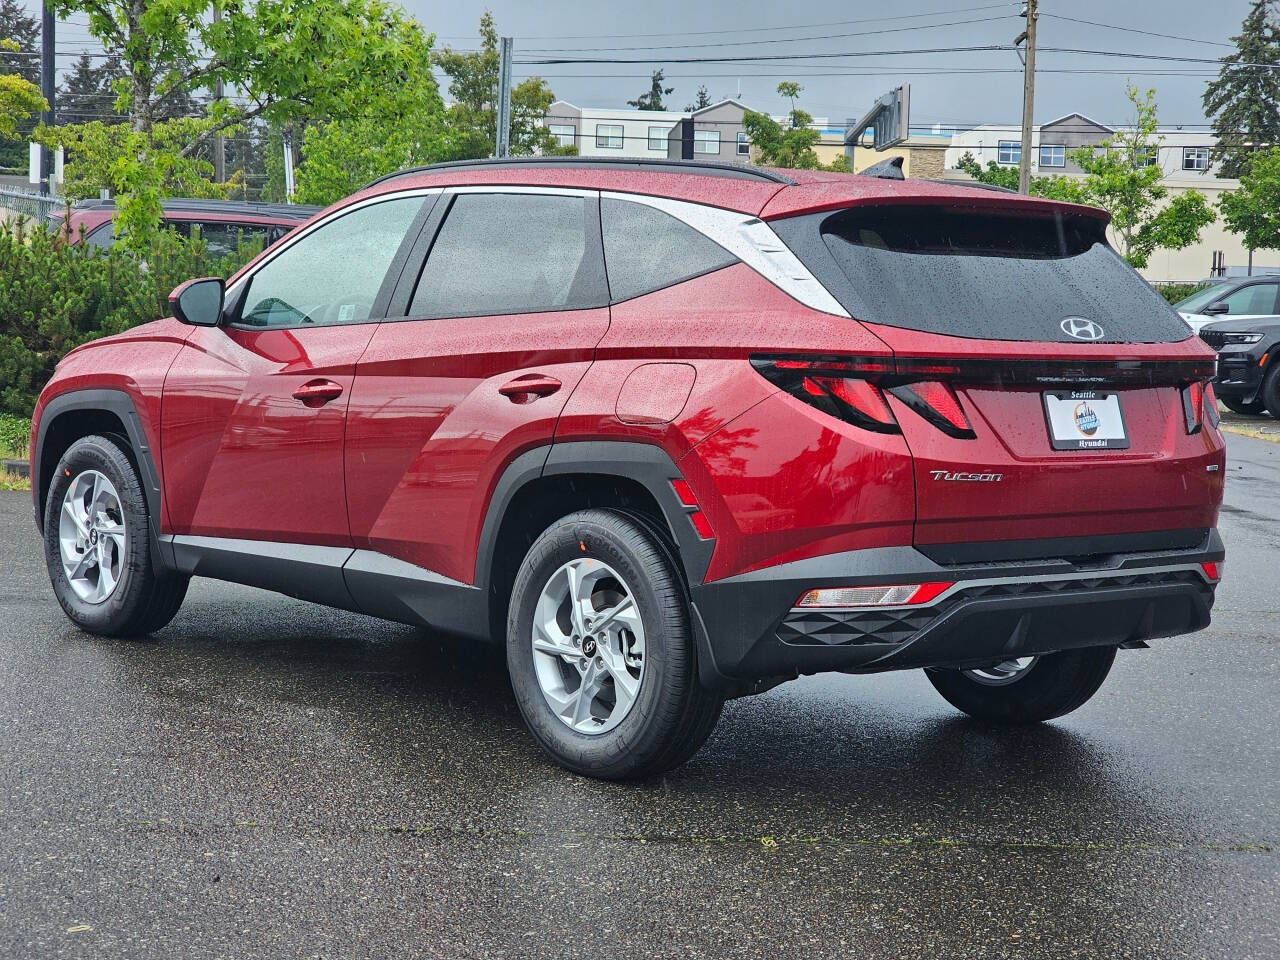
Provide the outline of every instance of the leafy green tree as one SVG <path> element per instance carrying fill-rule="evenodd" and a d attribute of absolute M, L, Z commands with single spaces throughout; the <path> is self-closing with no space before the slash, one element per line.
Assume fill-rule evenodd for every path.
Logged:
<path fill-rule="evenodd" d="M 1272 0 L 1254 0 L 1238 36 L 1233 37 L 1237 50 L 1222 58 L 1219 77 L 1208 84 L 1203 96 L 1203 105 L 1217 138 L 1212 154 L 1213 159 L 1220 162 L 1222 173 L 1227 176 L 1239 176 L 1247 169 L 1249 154 L 1254 150 L 1280 144 L 1280 34 L 1271 15 Z"/>
<path fill-rule="evenodd" d="M 804 88 L 796 82 L 792 81 L 781 81 L 776 88 L 778 94 L 789 99 L 793 118 L 796 110 L 795 102 Z"/>
<path fill-rule="evenodd" d="M 37 51 L 40 28 L 39 22 L 27 13 L 19 0 L 0 0 L 0 76 L 19 78 L 38 88 L 40 80 L 40 62 Z M 27 148 L 24 142 L 36 124 L 29 113 L 27 117 L 16 122 L 16 134 L 10 137 L 0 136 L 0 167 L 25 168 L 27 161 Z M 5 89 L 16 88 L 15 84 L 9 83 Z"/>
<path fill-rule="evenodd" d="M 1219 201 L 1219 208 L 1230 231 L 1241 235 L 1248 250 L 1280 249 L 1280 146 L 1251 154 L 1247 170 L 1240 177 L 1240 189 L 1223 194 Z"/>
<path fill-rule="evenodd" d="M 47 103 L 37 87 L 24 77 L 17 74 L 0 74 L 0 140 L 17 138 L 20 123 L 30 118 L 47 107 Z M 14 50 L 17 46 L 16 42 L 0 38 L 0 49 Z"/>
<path fill-rule="evenodd" d="M 448 91 L 454 102 L 446 114 L 449 146 L 448 159 L 482 158 L 494 155 L 500 60 L 497 33 L 492 14 L 486 11 L 480 22 L 481 47 L 477 52 L 460 52 L 446 47 L 434 54 L 433 61 L 450 79 Z M 561 147 L 543 122 L 547 111 L 556 98 L 542 77 L 530 77 L 511 90 L 510 150 L 513 155 L 544 154 L 576 154 L 576 146 Z"/>
<path fill-rule="evenodd" d="M 1085 174 L 1075 199 L 1103 208 L 1111 214 L 1111 227 L 1120 254 L 1135 268 L 1145 267 L 1154 249 L 1183 249 L 1196 241 L 1202 228 L 1217 219 L 1204 195 L 1194 190 L 1188 190 L 1167 200 L 1168 190 L 1160 182 L 1164 174 L 1159 164 L 1149 162 L 1149 158 L 1158 157 L 1163 138 L 1157 134 L 1157 107 L 1152 89 L 1142 93 L 1127 84 L 1126 93 L 1136 112 L 1135 124 L 1102 141 L 1098 149 L 1083 147 L 1072 152 L 1072 158 Z"/>
<path fill-rule="evenodd" d="M 688 112 L 693 112 L 704 108 L 711 105 L 711 99 L 706 85 L 700 85 L 693 103 L 687 105 L 685 109 Z"/>
<path fill-rule="evenodd" d="M 785 128 L 766 114 L 748 110 L 744 112 L 743 125 L 757 161 L 763 165 L 787 168 L 816 169 L 821 167 L 820 159 L 813 148 L 820 138 L 820 134 L 809 126 L 812 121 L 810 115 L 797 109 L 791 112 L 791 127 Z"/>
<path fill-rule="evenodd" d="M 966 172 L 978 182 L 1018 191 L 1018 169 L 1000 165 L 994 161 L 988 161 L 984 167 L 967 151 L 957 162 L 956 168 Z M 1041 176 L 1031 178 L 1029 191 L 1031 195 L 1073 202 L 1085 202 L 1083 188 L 1079 179 L 1063 176 Z"/>
<path fill-rule="evenodd" d="M 371 115 L 396 116 L 410 111 L 430 77 L 432 39 L 399 8 L 380 0 L 261 0 L 223 3 L 221 20 L 211 19 L 212 0 L 50 0 L 56 14 L 87 13 L 91 32 L 108 49 L 119 51 L 123 76 L 114 83 L 117 109 L 128 114 L 127 134 L 101 121 L 40 131 L 43 143 L 68 146 L 75 170 L 68 174 L 68 183 L 87 193 L 106 185 L 117 192 L 125 241 L 145 247 L 159 226 L 159 198 L 177 192 L 200 196 L 229 189 L 207 183 L 212 168 L 202 156 L 216 134 L 232 134 L 259 116 L 274 123 L 339 122 Z M 211 88 L 218 79 L 237 95 L 209 105 L 205 116 L 171 118 L 166 104 L 180 92 Z"/>
<path fill-rule="evenodd" d="M 673 92 L 674 87 L 663 87 L 664 70 L 657 70 L 652 72 L 650 90 L 640 95 L 634 100 L 627 101 L 628 105 L 644 111 L 661 111 L 665 109 L 662 97 Z"/>

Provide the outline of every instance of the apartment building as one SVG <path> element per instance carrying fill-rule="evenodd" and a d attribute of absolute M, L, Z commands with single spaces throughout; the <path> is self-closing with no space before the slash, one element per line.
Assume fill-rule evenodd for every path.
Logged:
<path fill-rule="evenodd" d="M 1210 133 L 1174 127 L 1157 130 L 1161 144 L 1146 161 L 1162 168 L 1162 182 L 1171 197 L 1192 188 L 1202 193 L 1214 209 L 1221 194 L 1238 188 L 1239 180 L 1221 176 L 1209 157 L 1216 138 Z M 1201 231 L 1198 242 L 1182 250 L 1157 250 L 1141 273 L 1151 282 L 1188 282 L 1208 277 L 1216 253 L 1222 253 L 1229 274 L 1242 274 L 1248 269 L 1249 255 L 1239 236 L 1228 232 L 1221 218 Z M 1073 113 L 1032 129 L 1031 176 L 1083 175 L 1071 158 L 1074 149 L 1099 145 L 1118 131 L 1080 113 Z M 989 160 L 1016 170 L 1021 160 L 1021 129 L 1003 125 L 983 125 L 955 133 L 944 155 L 948 176 L 954 176 L 956 166 L 964 153 L 972 154 L 984 168 Z M 1254 251 L 1252 262 L 1255 269 L 1280 267 L 1280 251 Z"/>
<path fill-rule="evenodd" d="M 728 99 L 696 111 L 647 111 L 634 109 L 580 107 L 566 101 L 556 101 L 549 109 L 543 122 L 560 144 L 576 146 L 581 156 L 632 158 L 677 158 L 681 156 L 680 121 L 691 116 L 694 121 L 694 154 L 697 159 L 715 159 L 732 162 L 749 162 L 750 153 L 742 120 L 747 107 L 736 100 Z"/>

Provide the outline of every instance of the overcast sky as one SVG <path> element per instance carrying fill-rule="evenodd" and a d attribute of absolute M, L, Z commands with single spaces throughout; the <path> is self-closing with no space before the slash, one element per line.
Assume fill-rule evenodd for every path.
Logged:
<path fill-rule="evenodd" d="M 664 66 L 670 87 L 668 107 L 682 110 L 703 83 L 715 99 L 739 93 L 751 107 L 777 113 L 788 108 L 775 91 L 778 81 L 792 78 L 805 86 L 798 105 L 837 124 L 864 113 L 876 96 L 904 81 L 912 83 L 912 125 L 1020 122 L 1022 78 L 1020 61 L 1012 51 L 951 52 L 745 63 L 677 63 L 676 58 L 839 53 L 1008 44 L 1023 28 L 1019 3 L 988 0 L 902 0 L 896 3 L 817 0 L 789 5 L 772 0 L 536 0 L 451 0 L 405 0 L 404 5 L 444 46 L 474 48 L 478 19 L 487 7 L 494 13 L 499 33 L 515 37 L 517 60 L 561 55 L 653 59 L 654 63 L 628 63 L 516 66 L 516 77 L 541 73 L 559 97 L 583 106 L 620 106 L 648 88 L 649 70 Z M 1250 5 L 1246 0 L 1041 0 L 1039 45 L 1215 60 L 1226 52 Z M 1114 126 L 1130 117 L 1123 89 L 1128 75 L 1141 87 L 1156 87 L 1161 126 L 1205 124 L 1200 99 L 1207 78 L 1216 72 L 1214 65 L 1041 51 L 1038 60 L 1035 118 L 1038 123 L 1075 111 Z M 61 29 L 58 52 L 76 50 L 87 42 L 81 14 Z M 1168 39 L 1065 20 L 1061 16 L 1191 39 Z"/>

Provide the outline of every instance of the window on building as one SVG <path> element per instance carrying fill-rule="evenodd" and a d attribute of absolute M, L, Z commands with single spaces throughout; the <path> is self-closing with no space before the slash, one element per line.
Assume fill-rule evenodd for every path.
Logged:
<path fill-rule="evenodd" d="M 574 146 L 576 142 L 576 126 L 571 124 L 549 124 L 548 129 L 555 138 L 557 145 L 563 147 L 570 146 Z"/>
<path fill-rule="evenodd" d="M 602 305 L 607 301 L 603 265 L 587 238 L 587 225 L 595 207 L 581 197 L 522 194 L 463 194 L 456 198 L 434 242 L 411 302 L 410 317 L 426 319 L 456 316 L 480 316 L 578 309 Z"/>
<path fill-rule="evenodd" d="M 1044 167 L 1061 168 L 1065 167 L 1065 146 L 1061 145 L 1041 145 L 1039 149 L 1039 166 Z"/>
<path fill-rule="evenodd" d="M 720 151 L 720 132 L 716 130 L 694 130 L 694 154 L 718 155 Z"/>
<path fill-rule="evenodd" d="M 998 155 L 997 159 L 999 164 L 1008 165 L 1016 165 L 1020 164 L 1021 143 L 1017 141 L 1010 141 L 1002 140 L 998 142 Z"/>
<path fill-rule="evenodd" d="M 597 124 L 595 130 L 595 140 L 597 148 L 608 149 L 622 149 L 624 142 L 624 129 L 623 125 Z"/>
<path fill-rule="evenodd" d="M 1209 168 L 1209 147 L 1183 147 L 1182 170 L 1205 171 Z"/>
<path fill-rule="evenodd" d="M 1156 148 L 1152 147 L 1139 147 L 1134 152 L 1134 156 L 1137 166 L 1143 167 L 1147 167 L 1156 165 L 1158 161 L 1158 152 Z"/>
<path fill-rule="evenodd" d="M 735 257 L 706 236 L 671 215 L 641 203 L 605 198 L 601 203 L 603 239 L 611 297 L 614 302 L 627 300 L 737 262 Z"/>
<path fill-rule="evenodd" d="M 668 136 L 670 132 L 670 128 L 661 126 L 649 126 L 648 131 L 648 149 L 652 151 L 661 151 L 666 152 L 668 147 Z"/>
<path fill-rule="evenodd" d="M 750 145 L 745 132 L 741 131 L 737 133 L 736 142 L 737 143 L 736 150 L 738 156 L 746 157 L 750 157 Z"/>

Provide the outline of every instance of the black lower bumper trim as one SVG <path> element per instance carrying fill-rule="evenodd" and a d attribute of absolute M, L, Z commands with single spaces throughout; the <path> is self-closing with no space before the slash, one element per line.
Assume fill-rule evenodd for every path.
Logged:
<path fill-rule="evenodd" d="M 1209 531 L 1197 549 L 1116 555 L 1087 565 L 1054 560 L 967 568 L 941 567 L 912 548 L 888 548 L 803 561 L 695 588 L 693 599 L 719 674 L 747 681 L 826 671 L 869 672 L 919 667 L 977 665 L 1004 658 L 1042 654 L 1081 647 L 1132 643 L 1197 631 L 1209 625 L 1215 586 L 1202 575 L 1198 564 L 1225 558 L 1217 531 Z M 944 580 L 958 585 L 929 606 L 835 611 L 792 609 L 797 597 L 814 587 Z"/>

